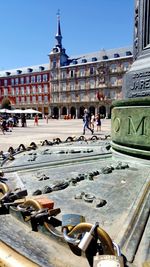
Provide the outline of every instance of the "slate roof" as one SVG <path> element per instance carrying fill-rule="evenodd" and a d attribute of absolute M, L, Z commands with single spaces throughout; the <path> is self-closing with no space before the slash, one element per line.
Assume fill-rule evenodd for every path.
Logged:
<path fill-rule="evenodd" d="M 31 66 L 16 68 L 17 69 L 4 70 L 0 71 L 0 78 L 3 77 L 16 76 L 14 75 L 18 76 L 20 71 L 20 75 L 25 74 L 37 73 L 39 72 L 48 70 L 49 72 L 50 67 L 49 63 L 45 63 L 47 64 L 42 64 Z"/>
<path fill-rule="evenodd" d="M 97 61 L 117 59 L 116 60 L 119 58 L 124 58 L 131 57 L 132 55 L 133 50 L 132 46 L 127 46 L 129 47 L 118 48 L 106 50 L 103 49 L 99 51 L 87 54 L 80 55 L 76 56 L 72 56 L 68 58 L 68 64 L 64 67 L 68 66 L 71 66 L 77 64 L 86 64 Z M 46 64 L 41 64 L 33 66 L 22 67 L 14 69 L 8 70 L 4 70 L 0 71 L 0 78 L 3 77 L 16 76 L 24 74 L 28 74 L 37 73 L 43 71 L 49 71 L 50 69 L 50 64 L 48 63 L 44 63 Z M 130 52 L 128 56 L 127 53 L 127 52 Z M 41 69 L 42 67 L 43 69 L 43 70 Z M 105 56 L 105 60 L 104 58 Z"/>
<path fill-rule="evenodd" d="M 86 54 L 75 56 L 73 56 L 69 58 L 70 62 L 70 64 L 77 64 L 90 63 L 96 61 L 100 61 L 104 60 L 103 56 L 107 56 L 107 59 L 105 57 L 105 60 L 110 60 L 115 59 L 127 57 L 131 57 L 133 52 L 133 48 L 132 46 L 128 46 L 128 47 L 119 48 L 111 49 L 107 50 L 103 49 L 99 51 L 92 53 Z M 128 55 L 128 52 L 130 52 L 130 55 Z M 86 62 L 82 62 L 85 60 L 86 60 Z"/>

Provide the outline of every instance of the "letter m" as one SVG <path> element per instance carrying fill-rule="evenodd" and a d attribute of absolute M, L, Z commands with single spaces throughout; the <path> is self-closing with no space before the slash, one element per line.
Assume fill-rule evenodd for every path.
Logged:
<path fill-rule="evenodd" d="M 138 125 L 135 125 L 133 121 L 132 117 L 128 117 L 128 134 L 130 135 L 134 135 L 132 134 L 137 135 L 146 135 L 146 130 L 145 123 L 146 117 L 143 117 L 139 123 Z"/>

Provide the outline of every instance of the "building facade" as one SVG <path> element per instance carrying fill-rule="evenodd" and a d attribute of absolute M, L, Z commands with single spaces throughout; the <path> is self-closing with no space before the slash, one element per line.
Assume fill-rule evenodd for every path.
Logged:
<path fill-rule="evenodd" d="M 2 108 L 6 101 L 10 102 L 11 108 L 33 108 L 45 114 L 58 118 L 70 117 L 71 118 L 81 118 L 86 107 L 93 114 L 99 113 L 105 117 L 110 117 L 112 101 L 116 99 L 122 99 L 122 81 L 124 75 L 132 63 L 133 59 L 131 47 L 127 47 L 118 49 L 102 50 L 94 53 L 86 54 L 74 57 L 69 57 L 62 45 L 62 39 L 60 23 L 60 18 L 58 15 L 57 22 L 56 43 L 49 55 L 49 63 L 40 65 L 21 68 L 13 70 L 4 71 L 0 71 L 0 104 Z"/>

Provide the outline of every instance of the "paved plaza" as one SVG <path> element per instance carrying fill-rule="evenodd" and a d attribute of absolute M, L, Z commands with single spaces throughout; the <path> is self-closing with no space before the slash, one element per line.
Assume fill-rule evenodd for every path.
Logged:
<path fill-rule="evenodd" d="M 37 145 L 40 144 L 40 141 L 48 140 L 49 141 L 53 141 L 53 139 L 58 137 L 63 141 L 65 141 L 68 136 L 74 136 L 78 137 L 82 135 L 83 131 L 82 130 L 83 124 L 82 119 L 66 120 L 61 119 L 61 120 L 50 119 L 47 124 L 45 119 L 41 119 L 39 120 L 39 124 L 38 126 L 34 126 L 34 120 L 30 119 L 31 120 L 27 120 L 27 127 L 22 127 L 19 125 L 18 127 L 14 127 L 11 132 L 6 132 L 4 136 L 2 132 L 0 132 L 0 150 L 7 151 L 10 146 L 13 146 L 13 148 L 17 148 L 21 143 L 25 145 L 29 145 L 32 141 L 36 143 Z M 96 129 L 94 134 L 100 137 L 104 137 L 105 135 L 110 134 L 111 128 L 111 120 L 109 119 L 103 119 L 102 122 L 102 127 L 100 132 L 96 132 Z M 91 137 L 91 132 L 88 130 L 86 130 L 85 138 L 87 138 Z"/>

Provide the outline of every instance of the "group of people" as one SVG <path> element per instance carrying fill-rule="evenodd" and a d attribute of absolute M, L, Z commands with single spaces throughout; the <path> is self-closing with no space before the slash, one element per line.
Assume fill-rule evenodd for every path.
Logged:
<path fill-rule="evenodd" d="M 5 132 L 11 132 L 13 128 L 14 127 L 18 126 L 19 121 L 17 116 L 13 116 L 9 115 L 11 116 L 0 116 L 0 128 L 3 134 L 5 134 Z"/>
<path fill-rule="evenodd" d="M 85 135 L 85 131 L 86 129 L 90 130 L 93 135 L 95 128 L 96 125 L 96 131 L 98 131 L 96 132 L 101 131 L 101 117 L 99 113 L 95 115 L 93 114 L 94 113 L 90 114 L 87 109 L 84 110 L 83 121 L 83 135 Z"/>

